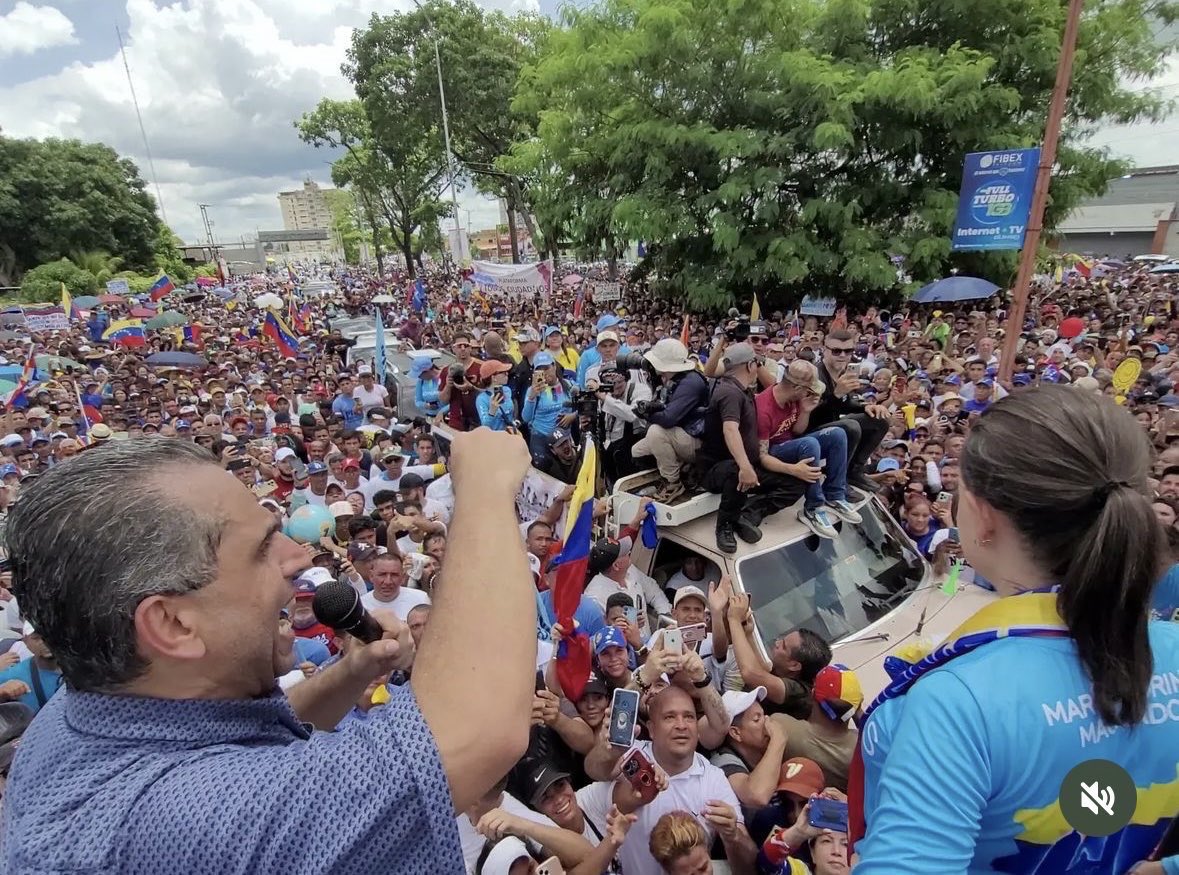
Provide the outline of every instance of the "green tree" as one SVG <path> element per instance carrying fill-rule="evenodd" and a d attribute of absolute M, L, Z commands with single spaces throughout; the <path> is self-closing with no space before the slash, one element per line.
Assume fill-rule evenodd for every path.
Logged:
<path fill-rule="evenodd" d="M 195 275 L 193 268 L 183 260 L 181 249 L 183 241 L 166 225 L 161 222 L 154 245 L 154 265 L 156 273 L 152 275 L 153 283 L 159 273 L 165 273 L 178 285 L 189 283 L 194 279 Z"/>
<path fill-rule="evenodd" d="M 72 297 L 97 294 L 99 289 L 98 279 L 92 273 L 78 266 L 68 259 L 64 258 L 35 267 L 23 275 L 20 295 L 25 302 L 47 302 L 59 305 L 61 299 L 61 287 L 64 282 Z"/>
<path fill-rule="evenodd" d="M 112 278 L 119 270 L 123 261 L 119 256 L 112 256 L 104 252 L 85 252 L 71 255 L 70 259 L 77 267 L 92 274 L 99 284 L 103 284 Z"/>
<path fill-rule="evenodd" d="M 153 264 L 154 245 L 159 225 L 155 205 L 134 163 L 103 144 L 88 144 L 73 140 L 21 140 L 0 136 L 0 284 L 17 280 L 32 267 L 77 253 L 102 252 L 122 259 L 122 264 L 137 270 L 150 270 Z"/>
<path fill-rule="evenodd" d="M 1060 0 L 1034 0 L 1014 5 L 993 0 L 763 0 L 606 0 L 584 12 L 566 8 L 568 27 L 551 35 L 545 57 L 522 74 L 515 109 L 540 116 L 535 141 L 517 146 L 512 160 L 565 183 L 567 205 L 551 212 L 575 248 L 607 254 L 629 239 L 649 241 L 643 270 L 658 278 L 659 287 L 697 307 L 723 306 L 756 292 L 765 308 L 792 304 L 808 292 L 848 301 L 901 295 L 892 256 L 904 256 L 906 270 L 918 281 L 945 275 L 951 267 L 1009 282 L 1014 255 L 951 254 L 949 244 L 964 153 L 983 149 L 1025 147 L 1040 142 L 1066 13 Z M 1156 93 L 1125 84 L 1145 82 L 1163 70 L 1176 44 L 1155 39 L 1151 24 L 1174 21 L 1178 5 L 1168 0 L 1092 0 L 1086 8 L 1069 108 L 1046 221 L 1049 228 L 1122 168 L 1084 140 L 1098 123 L 1161 119 L 1168 108 Z"/>

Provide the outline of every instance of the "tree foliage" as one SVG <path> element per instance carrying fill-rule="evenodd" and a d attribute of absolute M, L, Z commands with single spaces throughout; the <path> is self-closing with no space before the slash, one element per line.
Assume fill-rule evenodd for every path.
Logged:
<path fill-rule="evenodd" d="M 893 256 L 904 256 L 906 270 L 916 281 L 945 275 L 952 266 L 1008 283 L 1015 255 L 951 254 L 949 244 L 965 152 L 1039 144 L 1058 60 L 1066 4 L 1053 0 L 606 0 L 584 12 L 566 7 L 566 27 L 550 35 L 545 56 L 522 74 L 513 111 L 540 117 L 535 140 L 516 145 L 510 164 L 549 185 L 550 195 L 536 199 L 537 211 L 578 249 L 607 254 L 623 240 L 649 241 L 645 269 L 668 291 L 698 307 L 721 306 L 757 293 L 764 305 L 789 305 L 808 293 L 851 300 L 900 294 Z M 1158 42 L 1151 28 L 1175 20 L 1177 4 L 1163 0 L 1090 0 L 1082 25 L 1073 84 L 1045 225 L 1051 228 L 1083 197 L 1100 191 L 1123 167 L 1084 141 L 1097 123 L 1161 119 L 1169 107 L 1143 84 L 1163 70 L 1175 44 Z"/>
<path fill-rule="evenodd" d="M 47 302 L 57 304 L 61 301 L 61 286 L 63 282 L 73 297 L 99 294 L 99 282 L 92 272 L 78 266 L 69 259 L 62 259 L 34 267 L 23 275 L 21 286 L 21 298 L 26 301 Z"/>
<path fill-rule="evenodd" d="M 34 266 L 79 253 L 103 253 L 120 259 L 125 267 L 149 271 L 154 264 L 155 244 L 160 226 L 154 203 L 134 163 L 103 144 L 90 144 L 72 140 L 25 140 L 0 137 L 0 282 L 16 280 Z"/>

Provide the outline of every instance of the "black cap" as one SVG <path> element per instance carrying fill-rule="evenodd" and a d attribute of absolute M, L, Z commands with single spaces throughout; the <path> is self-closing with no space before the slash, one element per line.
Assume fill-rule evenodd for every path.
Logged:
<path fill-rule="evenodd" d="M 621 549 L 618 543 L 609 539 L 604 538 L 599 540 L 591 547 L 588 560 L 588 567 L 590 572 L 595 574 L 603 572 L 618 559 L 621 554 Z"/>
<path fill-rule="evenodd" d="M 550 434 L 548 442 L 549 446 L 554 447 L 562 443 L 567 440 L 571 440 L 571 435 L 565 429 L 558 427 Z"/>
<path fill-rule="evenodd" d="M 309 413 L 305 413 L 299 416 L 299 426 L 313 427 L 318 423 L 314 415 Z"/>
<path fill-rule="evenodd" d="M 275 425 L 289 425 L 291 420 L 289 413 L 274 413 L 274 421 Z"/>
<path fill-rule="evenodd" d="M 763 321 L 755 321 L 750 323 L 749 328 L 749 336 L 768 336 L 769 333 L 767 323 Z"/>
<path fill-rule="evenodd" d="M 398 482 L 398 491 L 404 491 L 410 489 L 417 488 L 425 486 L 425 480 L 420 475 L 413 473 L 407 473 L 402 475 Z"/>
<path fill-rule="evenodd" d="M 591 694 L 597 694 L 605 696 L 609 696 L 610 692 L 609 688 L 605 680 L 596 673 L 591 672 L 583 690 L 583 696 Z"/>
<path fill-rule="evenodd" d="M 529 795 L 529 804 L 536 807 L 548 789 L 559 780 L 569 778 L 569 774 L 562 771 L 552 764 L 542 763 L 528 774 L 527 783 Z"/>

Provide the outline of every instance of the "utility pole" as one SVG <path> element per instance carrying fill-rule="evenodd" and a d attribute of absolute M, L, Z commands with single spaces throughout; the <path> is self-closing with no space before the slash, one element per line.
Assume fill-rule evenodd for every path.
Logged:
<path fill-rule="evenodd" d="M 213 225 L 208 212 L 209 204 L 200 203 L 199 206 L 206 235 L 206 239 L 209 249 L 211 261 L 216 261 L 218 257 L 217 247 L 215 241 L 213 230 Z"/>
<path fill-rule="evenodd" d="M 1055 83 L 1047 118 L 1037 177 L 1014 290 L 1011 309 L 1008 315 L 999 368 L 999 378 L 1003 381 L 1010 381 L 1014 362 L 1016 345 L 1021 335 L 1026 311 L 1030 284 L 1042 229 L 1043 218 L 1071 76 L 1077 38 L 1084 0 L 1070 0 Z"/>
<path fill-rule="evenodd" d="M 116 25 L 116 33 L 132 99 L 145 149 L 148 164 L 160 209 L 162 219 L 167 226 L 168 222 L 165 206 L 160 188 L 148 139 L 139 106 L 130 70 L 120 29 Z"/>

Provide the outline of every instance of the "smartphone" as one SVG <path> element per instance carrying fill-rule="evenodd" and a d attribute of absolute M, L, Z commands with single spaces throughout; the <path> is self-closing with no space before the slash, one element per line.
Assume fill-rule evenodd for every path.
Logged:
<path fill-rule="evenodd" d="M 638 611 L 636 607 L 632 606 L 624 606 L 623 609 L 624 613 L 624 617 L 631 626 L 637 627 L 638 623 Z"/>
<path fill-rule="evenodd" d="M 557 856 L 553 856 L 539 864 L 536 870 L 536 875 L 566 875 L 566 871 Z"/>
<path fill-rule="evenodd" d="M 663 631 L 663 649 L 668 652 L 679 653 L 683 653 L 683 638 L 682 631 L 677 628 L 669 628 Z"/>
<path fill-rule="evenodd" d="M 702 623 L 679 627 L 678 631 L 681 633 L 684 644 L 694 644 L 705 639 L 707 635 L 706 625 Z"/>
<path fill-rule="evenodd" d="M 625 756 L 620 765 L 620 774 L 640 796 L 644 804 L 651 802 L 658 793 L 655 777 L 654 767 L 645 755 L 638 748 L 634 748 Z"/>
<path fill-rule="evenodd" d="M 307 478 L 307 469 L 305 463 L 296 456 L 290 458 L 290 463 L 295 480 L 303 480 Z"/>
<path fill-rule="evenodd" d="M 814 828 L 846 833 L 848 828 L 848 807 L 847 803 L 824 798 L 814 798 L 809 802 L 808 821 L 809 825 Z"/>
<path fill-rule="evenodd" d="M 952 502 L 952 494 L 947 491 L 940 491 L 937 497 L 937 502 L 948 505 Z"/>
<path fill-rule="evenodd" d="M 617 747 L 628 748 L 633 744 L 638 714 L 639 700 L 639 693 L 635 690 L 620 688 L 614 691 L 611 704 L 611 721 L 608 738 L 610 744 Z"/>
<path fill-rule="evenodd" d="M 958 527 L 950 527 L 948 530 L 948 538 L 949 543 L 960 544 L 960 536 Z"/>

